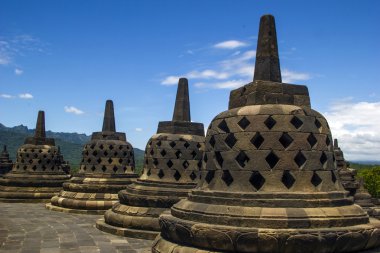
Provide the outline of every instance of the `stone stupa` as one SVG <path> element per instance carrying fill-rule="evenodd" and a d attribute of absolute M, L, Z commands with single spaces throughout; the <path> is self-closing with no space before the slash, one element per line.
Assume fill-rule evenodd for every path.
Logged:
<path fill-rule="evenodd" d="M 102 132 L 94 132 L 90 140 L 84 147 L 79 172 L 71 178 L 71 180 L 63 185 L 63 190 L 56 196 L 51 199 L 51 203 L 45 205 L 48 209 L 56 211 L 93 214 L 102 214 L 114 204 L 118 201 L 117 193 L 135 180 L 138 176 L 135 172 L 134 150 L 131 144 L 127 142 L 125 133 L 116 132 L 113 102 L 109 99 L 106 103 L 104 117 Z"/>
<path fill-rule="evenodd" d="M 188 83 L 187 79 L 181 78 L 179 81 L 173 117 L 172 121 L 159 122 L 158 127 L 157 134 L 153 135 L 148 142 L 145 151 L 145 161 L 143 173 L 136 183 L 130 185 L 124 190 L 119 193 L 119 199 L 120 203 L 115 204 L 112 209 L 106 212 L 104 218 L 97 222 L 97 226 L 100 230 L 118 235 L 125 236 L 149 239 L 153 239 L 158 235 L 160 227 L 159 228 L 158 218 L 161 213 L 169 209 L 173 204 L 186 197 L 191 189 L 195 187 L 198 180 L 204 147 L 204 126 L 200 123 L 191 122 Z"/>
<path fill-rule="evenodd" d="M 12 160 L 9 158 L 9 154 L 7 150 L 7 146 L 5 145 L 3 146 L 3 150 L 0 154 L 0 176 L 6 174 L 12 170 L 13 164 Z"/>
<path fill-rule="evenodd" d="M 206 146 L 200 182 L 196 188 L 190 192 L 189 197 L 172 206 L 170 213 L 165 213 L 160 216 L 161 232 L 153 244 L 152 252 L 158 253 L 181 252 L 217 252 L 304 253 L 355 252 L 380 245 L 380 221 L 370 219 L 365 211 L 348 197 L 338 178 L 334 161 L 333 144 L 328 123 L 322 115 L 311 108 L 307 86 L 282 83 L 279 60 L 274 17 L 267 14 L 261 18 L 256 55 L 256 64 L 253 82 L 231 92 L 228 111 L 222 112 L 213 119 L 206 136 Z"/>
<path fill-rule="evenodd" d="M 45 127 L 45 117 L 43 111 L 39 111 L 38 116 L 35 133 L 34 137 L 28 137 L 22 146 L 18 149 L 17 154 L 16 161 L 11 172 L 5 175 L 0 181 L 0 201 L 15 202 L 44 202 L 49 201 L 51 197 L 58 193 L 62 188 L 62 184 L 66 181 L 70 179 L 70 174 L 64 171 L 59 158 L 58 151 L 53 138 L 46 138 Z"/>

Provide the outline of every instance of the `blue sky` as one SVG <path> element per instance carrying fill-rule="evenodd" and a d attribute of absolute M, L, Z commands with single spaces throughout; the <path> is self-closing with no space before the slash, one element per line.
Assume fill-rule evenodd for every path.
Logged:
<path fill-rule="evenodd" d="M 276 17 L 283 81 L 308 85 L 313 107 L 328 117 L 334 137 L 338 137 L 348 159 L 364 159 L 379 160 L 380 146 L 380 90 L 379 86 L 380 54 L 380 35 L 378 31 L 380 1 L 195 1 L 0 1 L 0 123 L 10 126 L 23 124 L 34 128 L 37 112 L 40 108 L 46 111 L 46 128 L 55 131 L 89 133 L 101 130 L 105 100 L 112 99 L 115 105 L 117 130 L 126 132 L 128 140 L 136 147 L 144 148 L 147 140 L 156 131 L 158 121 L 171 120 L 176 90 L 176 79 L 180 76 L 189 77 L 192 120 L 204 123 L 206 128 L 216 114 L 227 109 L 229 92 L 252 79 L 254 67 L 254 56 L 260 16 L 269 13 Z"/>

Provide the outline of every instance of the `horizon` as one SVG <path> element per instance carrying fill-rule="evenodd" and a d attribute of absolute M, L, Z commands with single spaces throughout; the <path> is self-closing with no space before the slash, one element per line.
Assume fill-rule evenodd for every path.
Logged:
<path fill-rule="evenodd" d="M 39 1 L 38 5 L 28 1 L 0 2 L 0 123 L 10 127 L 22 124 L 34 130 L 38 110 L 46 111 L 46 128 L 54 132 L 89 134 L 101 130 L 106 99 L 113 99 L 115 106 L 116 130 L 126 133 L 128 141 L 135 147 L 144 150 L 146 142 L 156 132 L 158 122 L 172 119 L 178 78 L 182 76 L 188 78 L 189 86 L 192 121 L 203 123 L 206 130 L 213 117 L 227 109 L 230 91 L 251 81 L 253 77 L 256 45 L 259 18 L 268 12 L 275 15 L 283 82 L 308 85 L 312 108 L 323 114 L 331 126 L 333 138 L 337 138 L 347 160 L 358 161 L 375 161 L 380 151 L 380 132 L 377 126 L 380 121 L 380 89 L 377 84 L 380 54 L 375 48 L 379 45 L 380 35 L 375 32 L 380 19 L 378 15 L 380 4 L 376 1 L 345 1 L 343 6 L 340 2 L 321 1 L 314 3 L 299 1 L 243 1 L 238 4 L 227 1 L 215 3 L 198 1 L 182 3 L 171 1 L 159 3 L 152 1 L 131 2 L 115 1 L 111 4 L 100 1 L 85 3 L 61 1 Z"/>

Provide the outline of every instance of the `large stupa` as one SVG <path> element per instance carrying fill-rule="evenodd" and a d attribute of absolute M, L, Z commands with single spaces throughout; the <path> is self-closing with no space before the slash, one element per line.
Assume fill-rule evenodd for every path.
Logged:
<path fill-rule="evenodd" d="M 117 193 L 135 180 L 138 176 L 135 172 L 134 150 L 131 144 L 127 142 L 125 133 L 116 132 L 113 102 L 109 99 L 106 103 L 102 131 L 93 133 L 90 141 L 84 147 L 82 153 L 82 159 L 79 171 L 71 180 L 63 185 L 63 190 L 56 196 L 51 199 L 51 203 L 45 205 L 48 209 L 56 211 L 92 214 L 102 214 L 114 204 L 118 201 Z"/>
<path fill-rule="evenodd" d="M 181 78 L 179 81 L 173 117 L 172 121 L 159 122 L 157 133 L 151 137 L 147 144 L 145 151 L 145 162 L 142 176 L 133 184 L 126 187 L 126 189 L 119 192 L 119 199 L 120 203 L 115 204 L 112 209 L 106 212 L 104 218 L 97 222 L 97 227 L 103 231 L 119 235 L 149 239 L 153 239 L 158 235 L 160 227 L 159 228 L 158 218 L 161 213 L 168 210 L 173 204 L 186 197 L 191 189 L 195 187 L 199 177 L 199 173 L 204 147 L 204 126 L 200 123 L 191 122 L 188 83 L 187 79 Z"/>
<path fill-rule="evenodd" d="M 34 137 L 28 137 L 22 146 L 18 149 L 17 154 L 16 161 L 11 172 L 10 172 L 0 179 L 0 201 L 15 202 L 45 202 L 49 201 L 51 197 L 58 193 L 62 188 L 62 184 L 71 178 L 69 172 L 65 171 L 61 163 L 61 158 L 53 138 L 46 138 L 45 125 L 45 116 L 43 111 L 39 111 L 38 116 L 35 133 Z"/>
<path fill-rule="evenodd" d="M 261 18 L 256 55 L 256 62 L 253 82 L 231 92 L 228 110 L 217 115 L 211 123 L 206 136 L 206 146 L 200 182 L 190 193 L 188 198 L 173 205 L 171 211 L 160 216 L 161 232 L 153 244 L 152 253 L 185 252 L 189 253 L 216 252 L 304 253 L 355 252 L 380 245 L 380 221 L 370 218 L 362 208 L 354 203 L 342 186 L 336 171 L 332 138 L 328 123 L 322 115 L 311 108 L 308 90 L 306 86 L 282 83 L 274 16 L 266 15 Z"/>

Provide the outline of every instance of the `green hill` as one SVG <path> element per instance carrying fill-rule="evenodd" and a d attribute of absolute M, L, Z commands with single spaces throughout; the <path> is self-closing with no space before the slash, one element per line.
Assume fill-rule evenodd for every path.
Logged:
<path fill-rule="evenodd" d="M 47 137 L 55 138 L 56 145 L 60 147 L 65 160 L 69 162 L 73 171 L 77 171 L 81 160 L 81 154 L 83 146 L 91 137 L 84 134 L 70 133 L 59 133 L 50 131 L 46 131 Z M 8 151 L 12 160 L 14 161 L 16 156 L 17 150 L 24 142 L 25 138 L 34 134 L 34 129 L 29 129 L 25 126 L 22 125 L 13 127 L 7 127 L 1 124 L 0 125 L 0 144 L 1 150 L 3 145 L 7 145 Z M 134 151 L 135 154 L 136 168 L 139 173 L 142 170 L 144 153 L 142 150 L 135 148 Z"/>

